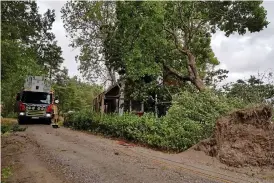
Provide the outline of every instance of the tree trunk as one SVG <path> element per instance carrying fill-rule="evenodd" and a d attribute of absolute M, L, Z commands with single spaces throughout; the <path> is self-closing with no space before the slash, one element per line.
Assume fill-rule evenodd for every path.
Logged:
<path fill-rule="evenodd" d="M 101 103 L 100 101 L 101 107 L 100 105 L 101 109 L 101 118 L 103 116 L 104 112 L 104 99 L 105 95 L 104 92 L 101 96 Z"/>
<path fill-rule="evenodd" d="M 174 43 L 178 51 L 187 56 L 188 58 L 187 64 L 189 65 L 187 66 L 188 72 L 188 76 L 183 76 L 177 71 L 176 70 L 169 67 L 168 70 L 179 78 L 184 81 L 191 81 L 192 85 L 193 83 L 199 91 L 204 91 L 205 89 L 205 85 L 200 76 L 198 72 L 196 64 L 195 57 L 191 52 L 186 45 L 184 47 L 182 46 L 183 44 L 178 38 L 175 31 L 171 30 L 166 28 L 165 30 L 170 34 L 172 35 L 174 39 Z M 189 40 L 190 42 L 190 39 Z"/>
<path fill-rule="evenodd" d="M 188 66 L 188 76 L 184 76 L 179 72 L 177 70 L 165 65 L 164 64 L 165 69 L 169 71 L 168 72 L 174 75 L 179 79 L 182 81 L 190 81 L 199 91 L 203 91 L 205 90 L 205 86 L 204 83 L 199 76 L 200 75 L 196 75 L 196 78 L 195 75 L 192 70 L 190 66 Z M 197 65 L 193 66 L 196 67 L 196 66 Z"/>
<path fill-rule="evenodd" d="M 188 68 L 189 76 L 191 81 L 196 87 L 199 91 L 204 91 L 205 89 L 205 85 L 201 78 L 200 77 L 199 73 L 197 69 L 195 58 L 193 54 L 189 51 L 187 51 L 188 61 Z"/>
<path fill-rule="evenodd" d="M 119 102 L 119 110 L 118 108 L 119 112 L 119 116 L 122 116 L 124 111 L 124 95 L 125 85 L 125 81 L 122 80 L 121 83 L 120 93 Z"/>
<path fill-rule="evenodd" d="M 115 83 L 116 85 L 116 78 L 114 69 L 111 67 L 107 67 L 108 75 L 109 78 L 107 78 L 111 80 L 111 85 L 112 87 Z"/>
<path fill-rule="evenodd" d="M 199 91 L 205 91 L 206 87 L 205 89 L 205 85 L 203 81 L 199 78 L 197 79 L 197 78 L 193 80 L 195 81 L 192 82 L 196 87 Z"/>

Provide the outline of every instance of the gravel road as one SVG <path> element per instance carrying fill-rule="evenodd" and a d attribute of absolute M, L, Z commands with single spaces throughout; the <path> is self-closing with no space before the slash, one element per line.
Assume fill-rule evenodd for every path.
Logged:
<path fill-rule="evenodd" d="M 11 164 L 13 173 L 8 182 L 30 183 L 41 182 L 57 183 L 62 182 L 71 183 L 129 183 L 159 183 L 163 182 L 174 183 L 182 182 L 186 183 L 190 182 L 201 183 L 222 182 L 242 182 L 232 179 L 229 181 L 227 177 L 218 176 L 208 172 L 204 172 L 200 169 L 189 169 L 185 166 L 179 167 L 173 162 L 165 161 L 156 156 L 158 152 L 150 150 L 144 150 L 146 155 L 141 153 L 141 147 L 130 147 L 119 144 L 117 140 L 112 140 L 97 136 L 64 128 L 54 129 L 50 126 L 42 125 L 28 125 L 26 132 L 20 132 L 2 137 L 2 164 L 6 165 Z"/>

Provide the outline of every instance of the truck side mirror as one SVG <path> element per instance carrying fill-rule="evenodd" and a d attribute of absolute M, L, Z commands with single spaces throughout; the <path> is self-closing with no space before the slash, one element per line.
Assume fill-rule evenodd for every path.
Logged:
<path fill-rule="evenodd" d="M 17 101 L 21 100 L 20 99 L 20 93 L 17 93 L 16 100 Z"/>

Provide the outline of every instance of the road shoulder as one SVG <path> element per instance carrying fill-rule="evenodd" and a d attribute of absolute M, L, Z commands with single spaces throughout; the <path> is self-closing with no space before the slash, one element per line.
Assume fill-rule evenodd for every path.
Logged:
<path fill-rule="evenodd" d="M 47 164 L 40 160 L 39 157 L 38 148 L 24 132 L 19 132 L 17 133 L 11 133 L 6 136 L 2 136 L 1 151 L 1 168 L 11 169 L 10 170 L 11 175 L 7 178 L 6 182 L 17 183 L 38 183 L 36 182 L 50 183 L 54 182 L 56 183 L 60 183 L 64 182 L 59 174 L 58 176 L 57 173 L 50 170 L 47 166 Z"/>

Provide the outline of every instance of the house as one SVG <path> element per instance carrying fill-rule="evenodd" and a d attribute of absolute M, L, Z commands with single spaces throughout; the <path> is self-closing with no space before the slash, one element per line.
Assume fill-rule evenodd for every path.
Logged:
<path fill-rule="evenodd" d="M 118 83 L 114 84 L 116 85 L 111 86 L 105 91 L 99 94 L 93 101 L 93 109 L 95 112 L 108 113 L 114 113 L 119 111 L 119 102 L 120 92 L 120 88 L 118 85 Z M 125 96 L 124 101 L 124 111 L 127 112 L 143 113 L 144 111 L 144 103 L 140 101 L 133 100 L 127 99 Z"/>
<path fill-rule="evenodd" d="M 147 101 L 142 101 L 132 100 L 127 97 L 128 96 L 127 89 L 127 82 L 125 85 L 124 110 L 126 112 L 131 112 L 139 114 L 141 114 L 145 112 L 153 112 L 157 111 L 158 116 L 160 116 L 165 115 L 168 108 L 171 104 L 171 99 L 168 101 L 159 101 L 160 96 L 159 95 L 158 97 L 156 93 L 150 95 L 153 97 L 148 98 Z M 108 88 L 107 90 L 99 94 L 93 101 L 93 110 L 97 112 L 106 113 L 118 113 L 119 109 L 120 88 L 117 83 Z M 163 85 L 174 86 L 176 87 L 182 85 L 182 81 L 179 80 L 175 78 L 168 72 L 164 72 L 163 74 L 163 78 L 161 81 L 157 79 L 159 86 L 165 86 Z"/>

